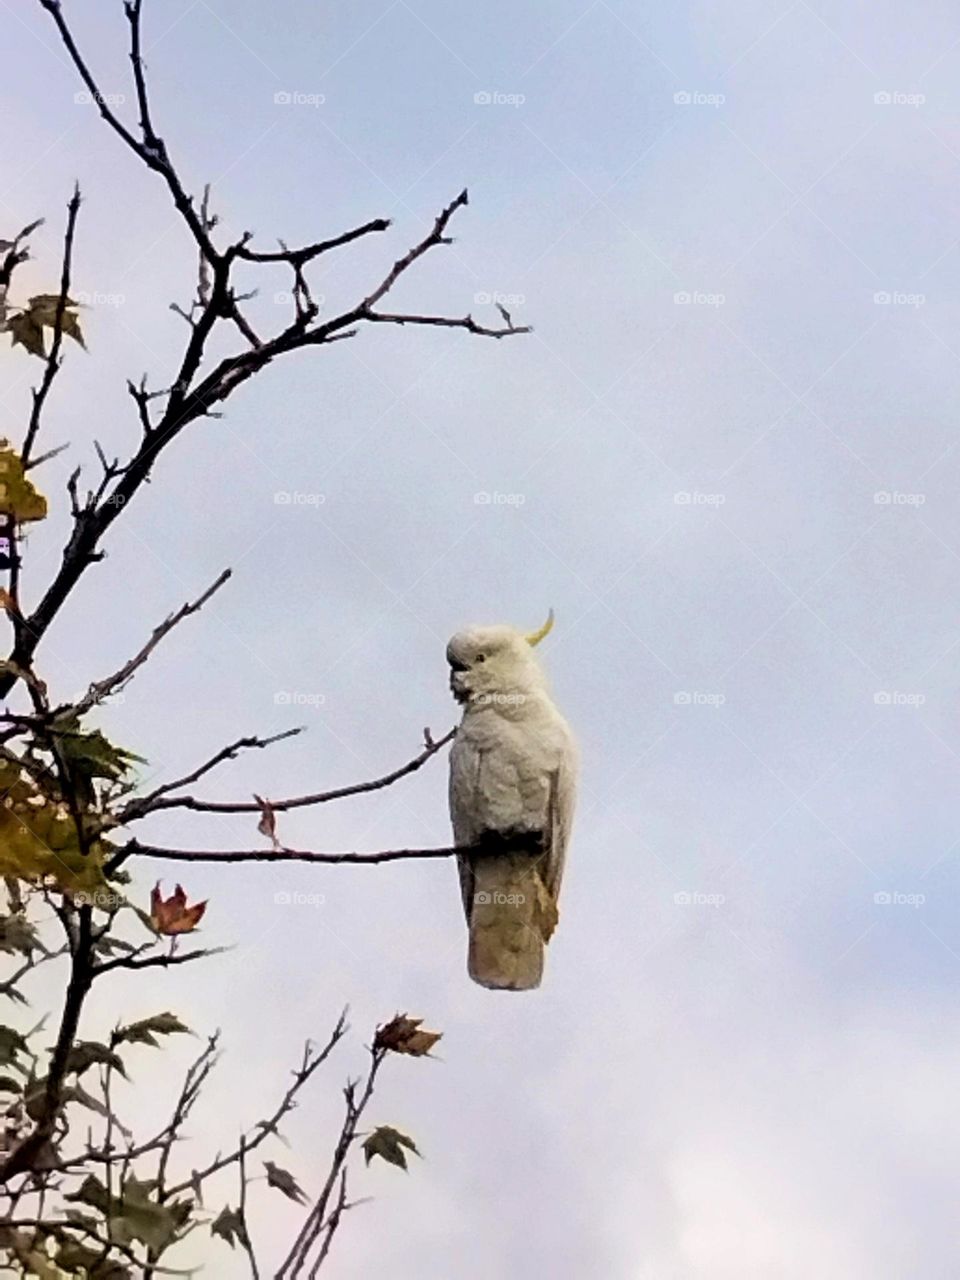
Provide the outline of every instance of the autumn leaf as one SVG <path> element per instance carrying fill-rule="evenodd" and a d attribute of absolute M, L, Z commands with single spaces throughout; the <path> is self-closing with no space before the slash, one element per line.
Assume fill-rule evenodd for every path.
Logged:
<path fill-rule="evenodd" d="M 389 1126 L 379 1126 L 364 1141 L 362 1145 L 367 1165 L 369 1165 L 374 1156 L 379 1156 L 388 1163 L 406 1170 L 407 1166 L 404 1148 L 420 1156 L 415 1143 L 410 1137 Z"/>
<path fill-rule="evenodd" d="M 267 1172 L 267 1180 L 269 1185 L 281 1191 L 286 1197 L 295 1202 L 301 1204 L 305 1203 L 308 1198 L 291 1173 L 270 1161 L 265 1161 L 264 1166 Z"/>
<path fill-rule="evenodd" d="M 12 346 L 23 345 L 29 353 L 45 358 L 46 354 L 42 327 L 28 310 L 8 318 L 6 327 L 12 335 Z"/>
<path fill-rule="evenodd" d="M 162 898 L 160 881 L 151 892 L 150 919 L 157 932 L 167 936 L 173 936 L 194 931 L 206 911 L 206 901 L 188 907 L 186 893 L 178 883 L 173 894 L 168 900 Z"/>
<path fill-rule="evenodd" d="M 94 895 L 110 889 L 103 870 L 105 856 L 109 849 L 105 842 L 94 839 L 87 852 L 80 850 L 75 822 L 67 807 L 54 796 L 45 795 L 31 778 L 23 776 L 15 763 L 0 760 L 0 795 L 4 796 L 0 809 L 0 876 L 55 888 L 62 893 Z"/>
<path fill-rule="evenodd" d="M 406 1014 L 397 1014 L 391 1021 L 377 1029 L 374 1041 L 374 1048 L 386 1049 L 397 1053 L 418 1056 L 428 1055 L 430 1050 L 442 1036 L 442 1033 L 420 1030 L 422 1019 L 409 1018 Z"/>
<path fill-rule="evenodd" d="M 0 916 L 0 951 L 12 954 L 19 953 L 29 957 L 34 950 L 44 950 L 35 926 L 20 912 L 10 915 Z"/>
<path fill-rule="evenodd" d="M 69 1073 L 81 1074 L 91 1066 L 96 1065 L 110 1066 L 126 1079 L 127 1077 L 125 1067 L 120 1057 L 106 1045 L 98 1042 L 77 1041 L 70 1050 L 65 1070 Z"/>
<path fill-rule="evenodd" d="M 47 501 L 37 490 L 25 473 L 21 457 L 6 438 L 0 438 L 0 512 L 11 515 L 19 524 L 44 519 L 47 513 Z"/>
<path fill-rule="evenodd" d="M 241 1210 L 231 1210 L 229 1206 L 225 1206 L 210 1227 L 211 1234 L 220 1236 L 234 1249 L 236 1240 L 243 1245 L 247 1242 L 247 1234 Z"/>
<path fill-rule="evenodd" d="M 276 832 L 276 815 L 269 801 L 254 793 L 254 799 L 260 807 L 261 816 L 256 829 L 270 840 L 274 849 L 278 850 L 283 848 L 278 839 Z"/>
<path fill-rule="evenodd" d="M 22 344 L 32 354 L 46 359 L 46 352 L 43 328 L 56 329 L 57 313 L 61 306 L 60 294 L 43 294 L 33 296 L 25 309 L 8 318 L 5 327 L 12 333 L 12 345 Z M 67 297 L 63 301 L 60 325 L 61 331 L 85 348 L 76 310 L 79 303 Z"/>

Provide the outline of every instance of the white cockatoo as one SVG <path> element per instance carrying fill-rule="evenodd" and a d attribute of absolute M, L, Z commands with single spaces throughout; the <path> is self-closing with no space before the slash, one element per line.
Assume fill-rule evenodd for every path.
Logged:
<path fill-rule="evenodd" d="M 545 626 L 528 636 L 509 626 L 471 626 L 453 636 L 447 648 L 451 690 L 464 709 L 451 750 L 449 800 L 455 843 L 476 850 L 458 856 L 463 901 L 469 929 L 468 971 L 473 980 L 488 988 L 514 990 L 537 988 L 542 978 L 544 945 L 550 939 L 558 919 L 557 902 L 572 821 L 577 783 L 577 750 L 571 729 L 555 706 L 533 649 L 554 624 L 552 610 Z"/>

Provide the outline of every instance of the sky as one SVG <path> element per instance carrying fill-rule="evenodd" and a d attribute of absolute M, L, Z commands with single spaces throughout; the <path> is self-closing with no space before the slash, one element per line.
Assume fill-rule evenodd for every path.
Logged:
<path fill-rule="evenodd" d="M 353 1193 L 374 1198 L 346 1219 L 333 1275 L 466 1280 L 525 1274 L 612 1280 L 943 1280 L 956 1274 L 960 948 L 958 391 L 960 387 L 960 15 L 945 2 L 688 0 L 664 7 L 617 0 L 453 6 L 430 0 L 311 4 L 173 0 L 145 5 L 145 49 L 158 129 L 191 192 L 209 181 L 222 235 L 305 243 L 382 215 L 393 227 L 315 265 L 310 279 L 327 315 L 363 296 L 466 184 L 454 245 L 431 252 L 395 291 L 398 306 L 496 320 L 496 298 L 535 332 L 496 343 L 455 331 L 377 328 L 328 349 L 285 357 L 234 396 L 223 419 L 197 422 L 164 456 L 40 650 L 41 672 L 63 698 L 124 662 L 162 618 L 232 565 L 231 585 L 171 637 L 99 723 L 141 756 L 151 783 L 184 773 L 234 737 L 306 724 L 309 732 L 210 776 L 206 796 L 292 795 L 378 776 L 455 723 L 443 653 L 448 636 L 470 622 L 558 623 L 539 651 L 584 754 L 580 807 L 544 987 L 529 995 L 494 994 L 468 982 L 457 875 L 447 862 L 368 867 L 197 865 L 181 875 L 191 898 L 210 898 L 202 940 L 234 949 L 199 967 L 97 992 L 86 1032 L 171 1007 L 202 1034 L 221 1026 L 225 1054 L 182 1159 L 186 1171 L 268 1110 L 308 1036 L 321 1041 L 346 1003 L 354 1031 L 269 1154 L 315 1192 L 326 1171 L 345 1075 L 358 1073 L 374 1025 L 403 1009 L 443 1032 L 438 1061 L 389 1061 L 370 1118 L 413 1134 L 424 1156 L 408 1176 L 378 1163 L 354 1174 Z M 0 236 L 46 215 L 19 289 L 54 287 L 65 206 L 75 177 L 84 191 L 74 271 L 90 353 L 72 349 L 48 410 L 43 441 L 72 448 L 37 472 L 53 511 L 30 535 L 23 591 L 35 599 L 60 560 L 69 470 L 95 467 L 92 440 L 123 457 L 139 438 L 127 377 L 164 385 L 182 347 L 196 258 L 164 190 L 96 117 L 39 6 L 4 0 Z M 391 790 L 283 817 L 279 834 L 290 846 L 332 851 L 444 845 L 449 838 L 443 758 Z M 103 90 L 134 123 L 121 4 L 63 3 Z M 158 816 L 141 836 L 181 847 L 247 847 L 259 841 L 252 819 Z M 0 430 L 19 440 L 37 365 L 19 349 L 0 359 Z M 151 1117 L 196 1049 L 194 1042 L 139 1065 L 128 1105 Z M 253 1217 L 267 1266 L 283 1253 L 300 1215 L 263 1187 Z M 270 269 L 249 312 L 264 331 L 287 320 L 290 279 Z M 142 898 L 181 868 L 145 861 L 133 867 Z M 215 1275 L 245 1274 L 219 1240 L 201 1249 Z"/>

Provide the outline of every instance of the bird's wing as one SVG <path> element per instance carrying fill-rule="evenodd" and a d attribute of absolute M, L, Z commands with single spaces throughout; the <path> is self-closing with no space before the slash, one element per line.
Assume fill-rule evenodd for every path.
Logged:
<path fill-rule="evenodd" d="M 482 753 L 477 745 L 465 735 L 458 735 L 454 741 L 450 756 L 449 793 L 449 807 L 455 843 L 459 845 L 467 845 L 473 842 L 478 834 L 476 827 L 476 799 L 482 765 Z M 469 923 L 474 895 L 474 875 L 469 862 L 464 856 L 457 857 L 463 903 L 466 917 Z"/>
<path fill-rule="evenodd" d="M 545 840 L 545 862 L 543 879 L 554 900 L 558 900 L 575 806 L 577 777 L 577 764 L 575 748 L 572 743 L 561 754 L 558 766 L 550 777 L 550 790 L 548 806 L 547 829 L 544 834 Z"/>

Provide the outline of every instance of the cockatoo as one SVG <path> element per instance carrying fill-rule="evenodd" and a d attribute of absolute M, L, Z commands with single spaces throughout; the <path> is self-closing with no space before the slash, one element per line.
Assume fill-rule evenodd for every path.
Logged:
<path fill-rule="evenodd" d="M 544 627 L 528 636 L 509 626 L 472 626 L 453 635 L 447 649 L 452 694 L 465 708 L 451 750 L 449 797 L 455 843 L 473 850 L 458 856 L 463 902 L 469 930 L 468 973 L 475 982 L 493 989 L 524 990 L 538 987 L 542 977 L 544 944 L 549 941 L 558 920 L 557 902 L 573 815 L 578 773 L 576 744 L 571 729 L 554 704 L 533 649 L 554 625 L 552 609 Z"/>

